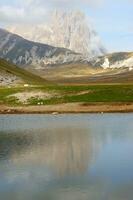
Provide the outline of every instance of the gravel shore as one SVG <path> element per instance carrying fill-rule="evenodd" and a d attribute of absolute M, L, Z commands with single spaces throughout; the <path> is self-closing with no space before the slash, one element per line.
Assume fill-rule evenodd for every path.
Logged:
<path fill-rule="evenodd" d="M 0 105 L 0 114 L 32 114 L 30 113 L 37 114 L 45 114 L 49 113 L 54 114 L 73 113 L 111 113 L 118 112 L 124 113 L 129 112 L 133 112 L 133 103 L 88 103 L 90 104 L 82 103 L 68 103 L 64 104 L 50 105 L 29 106 L 17 107 L 13 107 L 2 105 Z"/>

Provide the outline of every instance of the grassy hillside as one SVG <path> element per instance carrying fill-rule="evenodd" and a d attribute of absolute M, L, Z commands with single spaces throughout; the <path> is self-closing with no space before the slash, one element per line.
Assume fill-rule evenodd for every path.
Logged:
<path fill-rule="evenodd" d="M 0 72 L 3 71 L 1 72 L 6 71 L 4 72 L 9 73 L 18 77 L 22 79 L 25 83 L 34 84 L 41 84 L 45 83 L 45 80 L 42 78 L 23 69 L 18 67 L 17 66 L 2 59 L 0 59 Z"/>

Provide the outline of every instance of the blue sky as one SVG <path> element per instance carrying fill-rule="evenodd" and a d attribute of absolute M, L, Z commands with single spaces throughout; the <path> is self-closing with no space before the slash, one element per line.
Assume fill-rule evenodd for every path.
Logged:
<path fill-rule="evenodd" d="M 18 24 L 22 23 L 23 24 L 28 23 L 30 24 L 43 22 L 46 17 L 46 14 L 48 10 L 56 8 L 65 9 L 81 9 L 91 20 L 96 30 L 100 36 L 105 46 L 109 52 L 116 51 L 133 51 L 133 0 L 72 0 L 32 0 L 0 0 L 0 26 L 3 27 L 9 26 L 13 26 L 18 23 Z"/>
<path fill-rule="evenodd" d="M 133 51 L 133 1 L 124 0 L 118 1 L 120 0 L 108 0 L 105 2 L 100 6 L 94 9 L 95 8 L 89 8 L 85 10 L 88 15 L 92 17 L 94 26 L 100 35 L 107 48 L 111 51 Z"/>

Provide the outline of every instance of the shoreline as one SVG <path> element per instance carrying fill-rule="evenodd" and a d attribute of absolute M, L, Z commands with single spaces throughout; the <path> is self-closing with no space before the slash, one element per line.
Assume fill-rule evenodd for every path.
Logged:
<path fill-rule="evenodd" d="M 121 103 L 123 102 L 118 103 L 119 102 L 115 103 L 74 103 L 68 103 L 52 105 L 34 106 L 19 106 L 15 107 L 3 105 L 0 105 L 0 114 L 55 114 L 53 115 L 60 114 L 69 114 L 92 113 L 132 113 L 133 111 L 133 102 L 127 102 Z"/>

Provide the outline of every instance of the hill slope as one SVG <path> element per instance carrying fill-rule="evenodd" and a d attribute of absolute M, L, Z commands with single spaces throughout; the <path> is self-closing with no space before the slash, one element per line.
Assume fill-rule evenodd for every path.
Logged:
<path fill-rule="evenodd" d="M 37 84 L 45 83 L 45 80 L 44 79 L 25 70 L 20 68 L 15 65 L 8 62 L 2 59 L 0 59 L 0 85 L 9 85 L 11 84 L 22 83 Z"/>

